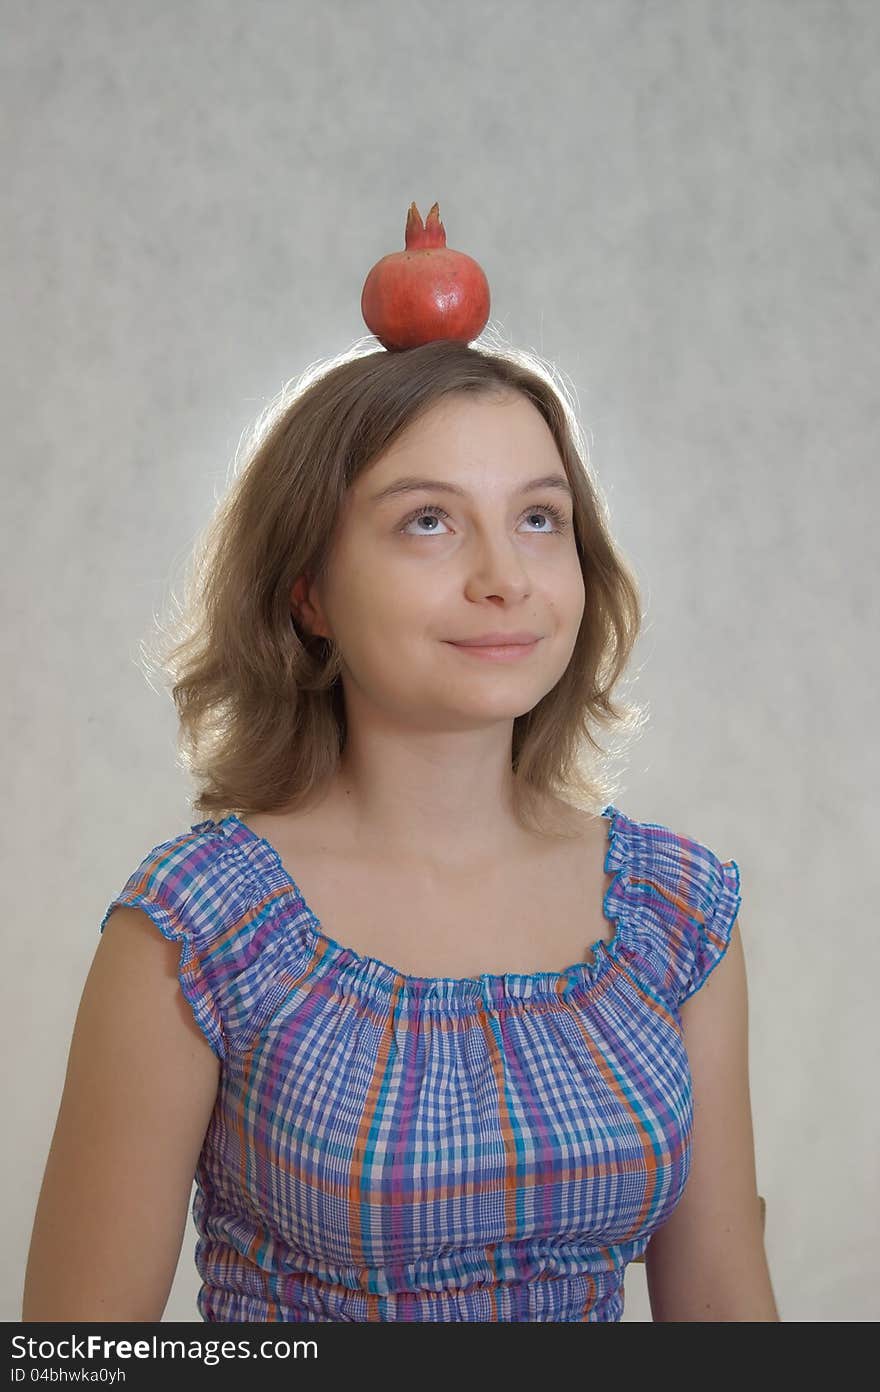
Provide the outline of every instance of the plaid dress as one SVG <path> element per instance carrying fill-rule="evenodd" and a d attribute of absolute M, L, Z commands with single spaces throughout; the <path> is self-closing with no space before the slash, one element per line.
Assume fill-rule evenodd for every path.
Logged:
<path fill-rule="evenodd" d="M 117 904 L 141 907 L 165 937 L 181 943 L 180 986 L 221 1065 L 217 1096 L 199 1157 L 192 1211 L 197 1232 L 198 1312 L 207 1322 L 426 1321 L 620 1321 L 624 1306 L 624 1272 L 680 1201 L 690 1171 L 693 1112 L 691 1078 L 677 1010 L 724 957 L 740 904 L 740 868 L 700 843 L 658 824 L 637 822 L 609 805 L 605 871 L 615 873 L 602 904 L 616 935 L 592 948 L 593 959 L 555 971 L 462 978 L 406 976 L 379 959 L 359 954 L 328 936 L 272 847 L 234 815 L 202 822 L 151 849 L 107 910 L 100 931 Z"/>

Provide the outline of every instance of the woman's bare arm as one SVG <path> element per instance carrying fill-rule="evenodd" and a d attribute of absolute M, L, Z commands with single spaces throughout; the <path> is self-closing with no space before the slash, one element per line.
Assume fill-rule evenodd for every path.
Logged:
<path fill-rule="evenodd" d="M 84 987 L 71 1042 L 64 1088 L 36 1211 L 24 1283 L 22 1317 L 23 1321 L 159 1321 L 164 1311 L 180 1255 L 196 1165 L 216 1097 L 220 1063 L 194 1019 L 176 976 L 182 945 L 165 939 L 143 910 L 120 905 L 107 921 Z"/>

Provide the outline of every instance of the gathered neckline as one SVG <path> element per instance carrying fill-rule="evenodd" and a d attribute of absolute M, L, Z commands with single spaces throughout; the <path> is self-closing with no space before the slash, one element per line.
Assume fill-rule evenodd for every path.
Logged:
<path fill-rule="evenodd" d="M 593 986 L 613 960 L 620 936 L 620 902 L 615 892 L 626 865 L 619 865 L 603 896 L 603 914 L 616 928 L 610 943 L 600 938 L 588 948 L 592 961 L 581 959 L 557 971 L 483 973 L 466 977 L 410 975 L 377 957 L 357 951 L 330 936 L 284 864 L 276 847 L 233 813 L 229 813 L 218 822 L 212 820 L 199 824 L 199 828 L 213 827 L 232 840 L 237 847 L 253 846 L 262 856 L 261 877 L 274 889 L 290 894 L 305 915 L 304 934 L 323 970 L 348 970 L 364 984 L 399 993 L 450 1002 L 473 1003 L 485 998 L 556 998 L 579 986 Z M 604 873 L 610 873 L 621 822 L 628 819 L 611 803 L 600 814 L 607 823 Z M 610 912 L 613 903 L 619 912 Z"/>

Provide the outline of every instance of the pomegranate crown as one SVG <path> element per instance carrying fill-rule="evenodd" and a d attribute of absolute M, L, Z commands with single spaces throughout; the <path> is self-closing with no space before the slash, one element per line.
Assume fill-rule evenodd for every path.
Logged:
<path fill-rule="evenodd" d="M 446 246 L 446 232 L 439 215 L 439 202 L 434 202 L 424 223 L 414 200 L 409 207 L 405 229 L 405 247 L 410 251 Z"/>

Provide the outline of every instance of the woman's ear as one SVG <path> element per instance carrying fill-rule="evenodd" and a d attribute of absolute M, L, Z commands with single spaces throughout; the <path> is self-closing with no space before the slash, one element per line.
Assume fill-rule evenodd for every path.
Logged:
<path fill-rule="evenodd" d="M 322 632 L 323 626 L 319 612 L 309 596 L 311 581 L 306 572 L 298 577 L 293 586 L 290 595 L 291 611 L 295 619 L 308 631 L 311 636 L 327 636 Z"/>
<path fill-rule="evenodd" d="M 307 598 L 308 590 L 308 580 L 306 575 L 302 574 L 297 579 L 291 591 L 291 603 L 295 608 L 300 609 L 304 604 Z"/>

